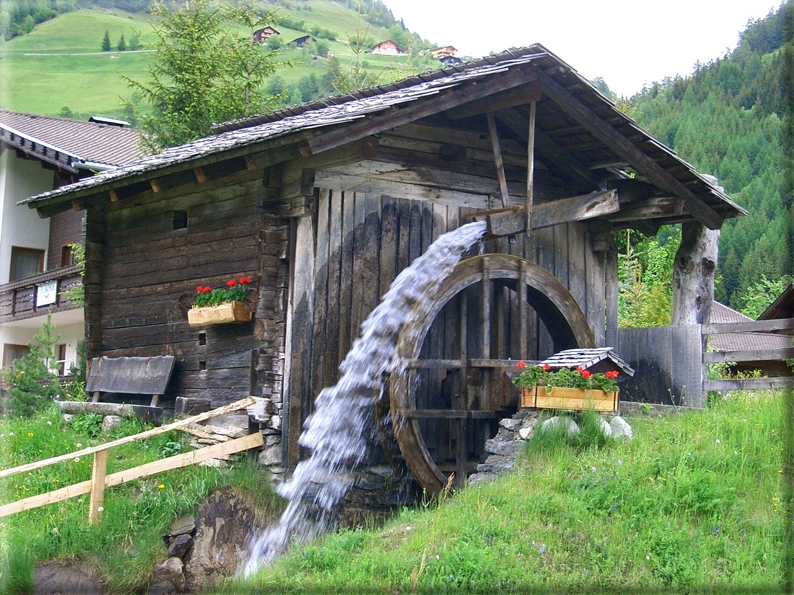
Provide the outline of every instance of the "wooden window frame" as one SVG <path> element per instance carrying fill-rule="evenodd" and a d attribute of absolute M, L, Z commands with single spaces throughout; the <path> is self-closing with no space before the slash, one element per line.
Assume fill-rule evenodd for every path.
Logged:
<path fill-rule="evenodd" d="M 38 274 L 44 273 L 44 267 L 46 250 L 31 248 L 12 246 L 11 254 L 10 281 L 11 282 L 22 280 L 30 277 L 17 277 L 17 265 L 16 256 L 24 254 L 38 256 L 39 259 Z"/>

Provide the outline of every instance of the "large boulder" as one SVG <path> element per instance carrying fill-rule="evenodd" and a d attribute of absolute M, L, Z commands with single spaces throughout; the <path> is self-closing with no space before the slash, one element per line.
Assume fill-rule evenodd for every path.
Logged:
<path fill-rule="evenodd" d="M 263 531 L 267 522 L 256 510 L 251 497 L 241 490 L 229 486 L 215 489 L 201 505 L 196 515 L 196 526 L 192 549 L 185 563 L 185 585 L 188 590 L 194 591 L 213 586 L 222 578 L 233 575 L 248 556 L 248 545 L 250 537 Z"/>

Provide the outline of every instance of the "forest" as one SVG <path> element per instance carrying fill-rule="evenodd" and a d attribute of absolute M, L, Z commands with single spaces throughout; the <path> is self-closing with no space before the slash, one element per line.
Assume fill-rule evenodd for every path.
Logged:
<path fill-rule="evenodd" d="M 792 180 L 784 174 L 792 171 L 792 152 L 785 126 L 790 116 L 786 108 L 792 103 L 787 97 L 786 60 L 793 48 L 784 44 L 784 25 L 787 13 L 794 18 L 794 3 L 790 0 L 764 18 L 750 22 L 741 34 L 737 47 L 720 58 L 706 64 L 696 64 L 691 76 L 665 79 L 641 90 L 623 107 L 643 127 L 701 172 L 716 176 L 730 197 L 749 211 L 749 216 L 729 220 L 723 225 L 720 240 L 720 258 L 715 293 L 716 299 L 755 318 L 786 285 L 792 282 Z M 629 318 L 646 318 L 640 321 L 624 320 L 627 325 L 639 326 L 659 315 L 658 298 L 669 299 L 668 288 L 656 287 L 671 277 L 659 274 L 659 270 L 671 267 L 674 254 L 678 230 L 663 229 L 655 238 L 642 238 L 637 234 L 618 238 L 623 264 L 624 302 L 622 314 Z M 650 300 L 636 299 L 632 309 L 631 299 L 655 294 Z"/>

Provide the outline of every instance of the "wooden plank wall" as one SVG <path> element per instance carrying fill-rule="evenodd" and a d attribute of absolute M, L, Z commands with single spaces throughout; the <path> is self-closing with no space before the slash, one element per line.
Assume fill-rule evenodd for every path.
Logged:
<path fill-rule="evenodd" d="M 635 369 L 634 377 L 621 384 L 620 400 L 700 407 L 705 406 L 705 396 L 702 390 L 702 351 L 700 325 L 683 325 L 652 328 L 622 329 L 618 331 L 617 353 Z"/>
<path fill-rule="evenodd" d="M 71 243 L 81 243 L 83 239 L 83 212 L 77 212 L 70 210 L 55 215 L 50 218 L 50 233 L 47 256 L 47 270 L 51 270 L 62 266 L 61 260 L 63 247 Z"/>
<path fill-rule="evenodd" d="M 173 355 L 177 357 L 173 377 L 164 397 L 210 397 L 214 408 L 264 390 L 256 384 L 271 383 L 281 393 L 278 353 L 283 353 L 284 298 L 286 291 L 286 266 L 283 253 L 286 245 L 286 222 L 280 218 L 261 214 L 257 192 L 261 179 L 249 181 L 206 189 L 197 183 L 192 191 L 160 198 L 155 193 L 132 204 L 107 202 L 103 209 L 92 209 L 88 226 L 89 258 L 101 260 L 101 266 L 95 266 L 87 283 L 87 322 L 89 357 Z M 228 279 L 253 275 L 258 287 L 247 296 L 248 307 L 256 309 L 255 322 L 238 325 L 222 325 L 200 328 L 189 327 L 186 318 L 198 285 L 223 286 Z M 175 229 L 180 211 L 187 211 L 187 228 Z"/>

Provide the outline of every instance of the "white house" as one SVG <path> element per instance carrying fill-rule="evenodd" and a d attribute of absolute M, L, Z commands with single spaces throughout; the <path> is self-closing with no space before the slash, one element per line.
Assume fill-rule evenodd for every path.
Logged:
<path fill-rule="evenodd" d="M 68 244 L 83 243 L 83 213 L 76 211 L 65 212 L 48 219 L 42 219 L 27 207 L 16 206 L 19 201 L 107 169 L 131 163 L 141 155 L 137 131 L 117 125 L 80 121 L 0 110 L 0 358 L 0 364 L 6 366 L 29 351 L 27 345 L 38 331 L 49 312 L 61 337 L 57 353 L 60 373 L 68 373 L 70 364 L 75 362 L 77 342 L 84 338 L 83 310 L 62 296 L 62 291 L 82 283 L 82 277 Z"/>

